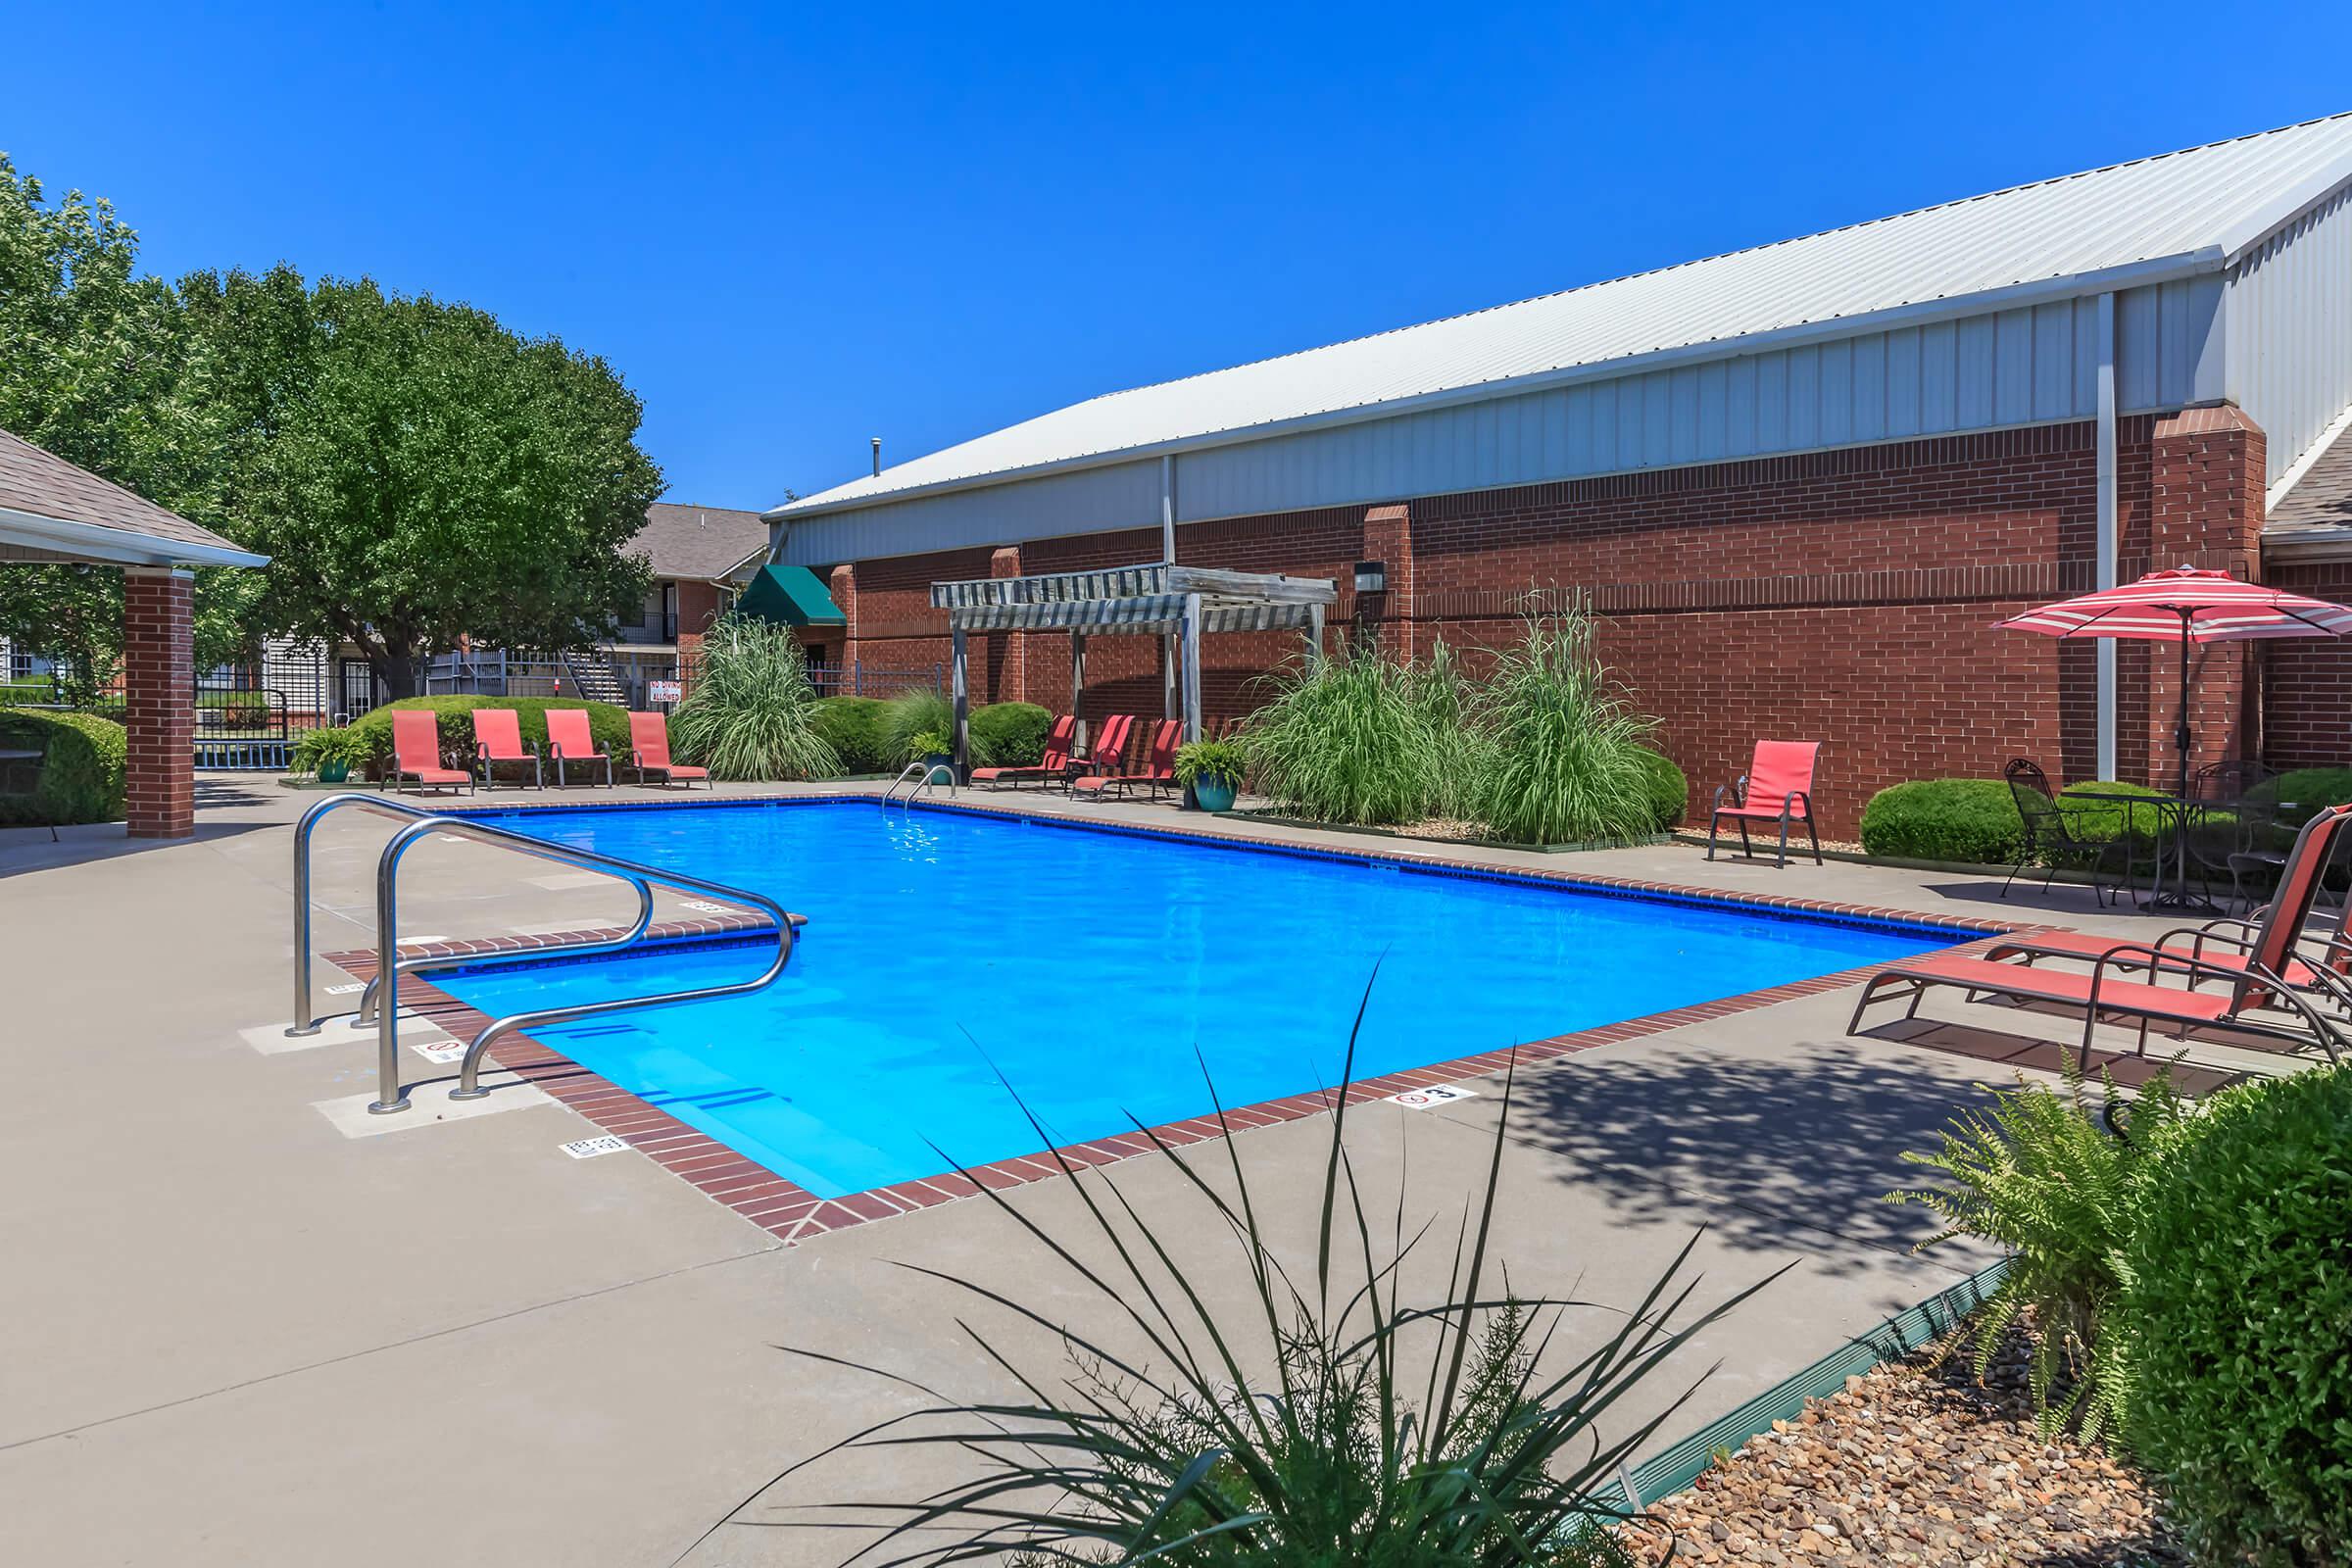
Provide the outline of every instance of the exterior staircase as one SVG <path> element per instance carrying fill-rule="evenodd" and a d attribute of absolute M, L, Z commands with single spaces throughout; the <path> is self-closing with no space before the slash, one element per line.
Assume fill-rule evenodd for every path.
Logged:
<path fill-rule="evenodd" d="M 600 652 L 573 652 L 561 656 L 569 692 L 583 699 L 627 707 L 631 701 L 629 689 L 609 658 Z"/>

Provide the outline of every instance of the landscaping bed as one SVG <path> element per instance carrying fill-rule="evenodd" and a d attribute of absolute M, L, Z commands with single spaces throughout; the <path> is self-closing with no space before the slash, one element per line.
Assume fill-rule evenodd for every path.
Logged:
<path fill-rule="evenodd" d="M 1621 1538 L 1639 1563 L 1767 1564 L 1855 1563 L 1959 1568 L 2030 1563 L 2041 1568 L 2184 1564 L 2191 1560 L 2166 1526 L 2162 1501 L 2148 1483 L 2103 1448 L 2039 1436 L 2028 1384 L 2029 1343 L 2013 1332 L 1980 1384 L 1972 1377 L 1967 1344 L 1931 1346 L 1911 1358 L 1848 1379 L 1844 1392 L 1811 1403 L 1705 1471 L 1691 1490 L 1653 1503 L 1643 1521 L 1623 1527 Z"/>

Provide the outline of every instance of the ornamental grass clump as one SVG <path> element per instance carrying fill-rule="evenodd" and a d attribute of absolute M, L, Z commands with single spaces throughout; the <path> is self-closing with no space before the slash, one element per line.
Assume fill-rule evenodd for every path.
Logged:
<path fill-rule="evenodd" d="M 1501 652 L 1476 702 L 1477 724 L 1486 741 L 1486 758 L 1477 793 L 1477 817 L 1493 836 L 1510 842 L 1544 844 L 1642 841 L 1654 834 L 1658 815 L 1646 744 L 1657 722 L 1638 711 L 1599 660 L 1589 611 L 1573 602 L 1560 612 L 1528 615 L 1519 644 Z"/>
<path fill-rule="evenodd" d="M 1284 812 L 1320 821 L 1358 825 L 1390 825 L 1422 820 L 1444 795 L 1453 737 L 1435 727 L 1413 670 L 1371 648 L 1356 648 L 1339 656 L 1302 659 L 1268 678 L 1275 693 L 1242 732 L 1258 790 Z"/>
<path fill-rule="evenodd" d="M 777 781 L 828 777 L 840 769 L 840 760 L 815 726 L 815 693 L 809 681 L 804 652 L 790 630 L 756 618 L 729 615 L 714 624 L 705 640 L 702 667 L 683 701 L 669 717 L 669 732 L 679 758 L 708 767 L 715 779 Z"/>
<path fill-rule="evenodd" d="M 1320 1195 L 1261 1190 L 1229 1135 L 1178 1149 L 1137 1121 L 1149 1170 L 1061 1164 L 1072 1218 L 1048 1225 L 1060 1205 L 1015 1200 L 984 1184 L 979 1191 L 1035 1255 L 1016 1286 L 1002 1289 L 944 1270 L 900 1265 L 969 1304 L 958 1318 L 975 1375 L 1004 1389 L 1001 1397 L 954 1397 L 900 1372 L 803 1349 L 808 1358 L 871 1374 L 922 1400 L 784 1471 L 860 1450 L 902 1472 L 947 1471 L 959 1479 L 879 1499 L 844 1498 L 828 1485 L 816 1518 L 878 1531 L 854 1562 L 1167 1563 L 1179 1568 L 1594 1568 L 1627 1560 L 1604 1526 L 1624 1513 L 1601 1495 L 1622 1462 L 1644 1450 L 1689 1397 L 1627 1397 L 1762 1284 L 1694 1312 L 1690 1242 L 1638 1302 L 1517 1296 L 1491 1251 L 1511 1088 L 1491 1140 L 1483 1188 L 1454 1215 L 1409 1213 L 1401 1176 L 1393 1208 L 1364 1193 L 1347 1137 L 1353 1040 L 1333 1107 Z M 1409 1300 L 1407 1280 L 1427 1280 L 1431 1296 Z M 1031 1363 L 1058 1349 L 1059 1369 Z M 1032 1118 L 1040 1145 L 1059 1142 Z"/>
<path fill-rule="evenodd" d="M 2160 1069 L 2132 1103 L 2125 1136 L 2109 1130 L 2107 1117 L 2087 1102 L 2080 1068 L 2070 1056 L 2062 1094 L 2022 1082 L 2018 1090 L 1994 1093 L 1992 1106 L 1956 1117 L 1935 1152 L 1905 1152 L 1903 1159 L 1941 1175 L 1942 1185 L 1888 1193 L 1887 1202 L 1924 1204 L 1947 1227 L 1918 1245 L 1922 1250 L 1963 1235 L 2008 1248 L 2012 1265 L 1976 1319 L 1975 1374 L 1984 1377 L 2006 1330 L 2029 1308 L 2035 1335 L 2029 1383 L 2046 1433 L 2076 1422 L 2085 1442 L 2126 1420 L 2134 1380 L 2133 1337 L 2121 1311 L 2138 1185 L 2172 1128 L 2191 1119 L 2192 1111 Z M 2114 1081 L 2101 1073 L 2106 1103 L 2117 1102 Z"/>

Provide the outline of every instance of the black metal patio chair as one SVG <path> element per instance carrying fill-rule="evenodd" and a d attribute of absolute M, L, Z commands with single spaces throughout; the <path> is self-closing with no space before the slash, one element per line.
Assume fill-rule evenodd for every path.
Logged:
<path fill-rule="evenodd" d="M 2075 834 L 2039 766 L 2029 759 L 2015 759 L 2006 765 L 2003 775 L 2019 812 L 2024 830 L 2019 858 L 2000 891 L 2004 899 L 2017 875 L 2038 858 L 2048 865 L 2042 889 L 2047 892 L 2058 868 L 2086 869 L 2093 877 L 2094 898 L 2105 907 L 2112 890 L 2096 879 L 2109 861 L 2121 856 L 2128 876 L 2131 836 L 2128 831 L 2103 844 L 2083 839 Z"/>

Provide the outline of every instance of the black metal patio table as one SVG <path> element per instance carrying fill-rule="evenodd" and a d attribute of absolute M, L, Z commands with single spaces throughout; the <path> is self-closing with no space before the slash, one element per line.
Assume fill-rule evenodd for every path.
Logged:
<path fill-rule="evenodd" d="M 2199 800 L 2177 795 L 2110 792 L 2079 787 L 2066 791 L 2068 800 L 2094 801 L 2123 807 L 2125 834 L 2131 833 L 2134 808 L 2148 807 L 2157 817 L 2155 837 L 2157 850 L 2150 897 L 2143 902 L 2146 908 L 2204 913 L 2222 913 L 2220 906 L 2201 895 L 2190 895 L 2186 881 L 2188 828 L 2191 815 L 2211 810 L 2234 810 L 2238 802 Z M 2171 853 L 2174 863 L 2174 888 L 2165 889 L 2164 842 L 2168 817 L 2171 824 Z M 2130 878 L 2129 859 L 2125 876 Z"/>

